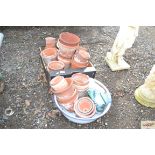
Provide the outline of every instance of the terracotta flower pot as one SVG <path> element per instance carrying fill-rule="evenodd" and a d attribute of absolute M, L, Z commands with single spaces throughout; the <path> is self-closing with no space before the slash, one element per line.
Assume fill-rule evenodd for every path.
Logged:
<path fill-rule="evenodd" d="M 58 56 L 58 60 L 63 62 L 65 65 L 65 69 L 70 67 L 71 61 L 71 59 L 69 59 L 62 57 L 59 53 Z"/>
<path fill-rule="evenodd" d="M 70 78 L 66 78 L 62 79 L 65 80 L 65 86 L 64 87 L 60 87 L 56 90 L 52 88 L 52 87 L 51 82 L 53 79 L 50 81 L 50 84 L 52 89 L 50 90 L 57 96 L 61 96 L 63 92 L 67 91 L 69 88 L 73 86 L 73 80 Z M 59 83 L 61 82 L 53 82 L 55 83 Z M 63 77 L 61 76 L 59 76 L 59 77 Z M 57 80 L 59 81 L 59 79 Z M 64 83 L 63 81 L 62 83 Z M 55 78 L 56 78 L 56 77 L 55 76 Z M 60 79 L 60 81 L 61 81 L 61 80 Z M 66 83 L 67 83 L 67 84 L 66 85 Z M 58 76 L 57 76 L 57 77 L 58 77 Z"/>
<path fill-rule="evenodd" d="M 41 52 L 40 54 L 43 59 L 45 62 L 47 64 L 52 61 L 55 60 L 56 60 L 57 56 L 57 49 L 55 48 L 48 48 L 42 51 Z"/>
<path fill-rule="evenodd" d="M 86 62 L 90 59 L 90 55 L 87 51 L 83 49 L 79 49 L 79 51 L 78 49 L 75 55 L 76 58 L 77 56 L 78 61 L 81 62 Z"/>
<path fill-rule="evenodd" d="M 66 79 L 62 76 L 57 76 L 50 81 L 50 85 L 53 91 L 53 93 L 56 92 L 60 92 L 64 90 L 68 87 L 68 81 L 66 81 Z"/>
<path fill-rule="evenodd" d="M 45 49 L 48 48 L 55 48 L 56 46 L 56 38 L 50 37 L 46 37 L 45 40 Z"/>
<path fill-rule="evenodd" d="M 66 50 L 68 51 L 60 50 L 59 51 L 59 55 L 65 58 L 70 59 L 72 58 L 75 52 L 76 51 L 70 51 Z"/>
<path fill-rule="evenodd" d="M 84 63 L 80 63 L 75 59 L 77 58 L 73 58 L 71 62 L 71 67 L 72 69 L 81 68 L 87 67 L 89 64 L 89 62 Z"/>
<path fill-rule="evenodd" d="M 65 66 L 65 64 L 61 61 L 53 61 L 49 63 L 48 66 L 48 70 L 51 71 L 63 70 Z"/>
<path fill-rule="evenodd" d="M 77 96 L 77 90 L 75 89 L 74 88 L 73 92 L 69 93 L 69 91 L 67 95 L 66 93 L 66 96 L 58 97 L 57 95 L 57 100 L 61 103 L 66 104 L 64 103 L 68 103 L 68 101 L 75 97 L 76 94 Z"/>
<path fill-rule="evenodd" d="M 68 89 L 67 89 L 64 91 L 60 93 L 56 93 L 55 95 L 57 96 L 58 100 L 60 99 L 61 100 L 66 99 L 70 97 L 74 94 L 75 90 L 76 90 L 77 93 L 77 91 L 74 87 L 73 84 L 71 85 L 69 85 Z"/>
<path fill-rule="evenodd" d="M 88 84 L 89 84 L 89 76 L 85 74 L 80 73 L 76 73 L 72 75 L 73 82 L 75 85 L 84 86 Z"/>
<path fill-rule="evenodd" d="M 60 104 L 67 110 L 71 112 L 75 111 L 74 110 L 74 105 L 78 100 L 78 94 L 76 93 L 73 97 L 64 102 L 59 102 L 59 104 Z"/>
<path fill-rule="evenodd" d="M 59 49 L 60 50 L 65 51 L 74 52 L 79 48 L 79 44 L 78 46 L 67 46 L 63 44 L 58 40 L 57 42 L 57 46 Z"/>
<path fill-rule="evenodd" d="M 64 32 L 60 34 L 59 37 L 59 41 L 63 44 L 69 46 L 78 46 L 80 42 L 80 38 L 76 35 L 72 33 L 66 32 Z"/>
<path fill-rule="evenodd" d="M 96 107 L 94 103 L 91 99 L 87 97 L 82 97 L 84 98 L 80 98 L 74 105 L 74 110 L 77 116 L 84 118 L 89 118 L 95 115 L 96 111 Z"/>

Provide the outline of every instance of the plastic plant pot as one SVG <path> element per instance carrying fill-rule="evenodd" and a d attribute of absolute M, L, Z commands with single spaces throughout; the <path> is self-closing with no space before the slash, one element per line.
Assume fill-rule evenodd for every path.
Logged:
<path fill-rule="evenodd" d="M 48 66 L 48 70 L 50 71 L 63 70 L 65 66 L 65 64 L 61 61 L 53 61 L 49 63 Z"/>
<path fill-rule="evenodd" d="M 50 37 L 46 37 L 45 40 L 45 44 L 46 42 L 45 48 L 55 48 L 56 46 L 56 38 Z"/>
<path fill-rule="evenodd" d="M 42 51 L 41 52 L 40 54 L 43 59 L 45 62 L 47 64 L 52 61 L 55 60 L 56 60 L 57 56 L 57 49 L 55 48 L 48 48 Z"/>
<path fill-rule="evenodd" d="M 72 33 L 66 32 L 64 32 L 60 34 L 59 37 L 59 41 L 63 44 L 69 46 L 77 46 L 80 42 L 80 38 L 76 35 Z"/>
<path fill-rule="evenodd" d="M 64 90 L 68 87 L 68 84 L 66 80 L 63 76 L 57 76 L 50 81 L 50 85 L 53 91 L 58 92 Z"/>

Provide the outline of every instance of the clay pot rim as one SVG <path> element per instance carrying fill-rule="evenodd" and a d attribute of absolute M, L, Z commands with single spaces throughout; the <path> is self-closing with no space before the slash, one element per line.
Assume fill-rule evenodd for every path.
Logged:
<path fill-rule="evenodd" d="M 86 115 L 87 113 L 87 115 L 93 110 L 95 105 L 94 106 L 94 102 L 89 98 L 87 97 L 83 97 L 79 99 L 77 105 L 77 107 L 79 112 Z M 90 107 L 87 112 L 82 111 L 82 109 L 80 109 L 80 104 L 85 103 L 86 102 L 87 100 L 87 102 L 90 106 Z"/>
<path fill-rule="evenodd" d="M 76 45 L 80 43 L 80 37 L 72 33 L 68 32 L 63 32 L 59 35 L 59 39 L 62 43 L 70 46 L 71 45 Z M 67 39 L 69 38 L 72 37 L 72 39 L 70 40 Z"/>
<path fill-rule="evenodd" d="M 54 79 L 55 82 L 56 78 L 59 78 L 61 80 L 59 82 L 64 79 L 64 77 L 59 75 L 55 77 L 50 81 L 50 85 L 54 86 L 55 85 L 59 83 L 54 84 L 56 83 L 52 84 Z M 52 81 L 52 82 L 51 83 L 51 81 Z"/>
<path fill-rule="evenodd" d="M 89 76 L 85 74 L 81 73 L 76 73 L 72 75 L 71 78 L 73 79 L 73 83 L 76 85 L 78 85 L 82 86 L 88 84 L 89 84 Z M 85 81 L 82 81 L 82 83 L 76 80 L 77 76 L 76 78 L 77 75 L 79 79 L 81 76 L 82 76 L 87 79 L 86 83 Z M 80 75 L 80 76 L 79 77 L 79 75 Z"/>
<path fill-rule="evenodd" d="M 70 78 L 65 78 L 66 82 L 67 80 L 68 86 L 63 89 L 59 91 L 56 91 L 51 88 L 51 90 L 54 94 L 58 94 L 63 92 L 70 88 L 73 84 L 73 80 Z"/>
<path fill-rule="evenodd" d="M 51 69 L 50 65 L 53 63 L 57 64 L 55 63 L 60 64 L 63 66 L 61 69 L 57 69 L 56 70 L 60 70 L 64 69 L 65 65 L 63 62 L 58 60 L 59 61 L 53 61 L 49 62 L 47 67 L 48 67 L 49 70 L 55 70 L 55 69 L 51 68 L 53 69 Z"/>
<path fill-rule="evenodd" d="M 69 49 L 70 50 L 77 50 L 75 49 L 79 48 L 79 44 L 75 46 L 68 45 L 64 45 L 63 42 L 62 44 L 58 38 L 57 45 L 57 47 L 61 49 L 64 48 L 65 50 Z"/>
<path fill-rule="evenodd" d="M 40 55 L 43 57 L 49 57 L 53 56 L 53 57 L 57 56 L 58 51 L 57 48 L 53 47 L 51 48 L 47 48 L 41 51 Z M 46 50 L 47 51 L 48 50 L 54 50 L 54 54 L 48 56 L 43 54 Z"/>
<path fill-rule="evenodd" d="M 80 113 L 77 107 L 78 100 L 74 105 L 74 110 L 75 114 L 81 118 L 90 118 L 94 116 L 96 112 L 96 107 L 94 103 L 94 109 L 91 111 L 93 112 L 88 115 L 84 115 L 83 113 Z"/>

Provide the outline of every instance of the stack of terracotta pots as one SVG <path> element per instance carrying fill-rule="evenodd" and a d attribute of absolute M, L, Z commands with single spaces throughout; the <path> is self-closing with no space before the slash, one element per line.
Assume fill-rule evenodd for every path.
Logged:
<path fill-rule="evenodd" d="M 83 68 L 88 66 L 89 64 L 90 54 L 88 53 L 86 49 L 78 49 L 73 57 L 71 64 L 71 68 L 75 69 L 78 68 Z"/>
<path fill-rule="evenodd" d="M 74 87 L 77 89 L 79 97 L 87 96 L 87 91 L 89 88 L 89 76 L 85 74 L 79 73 L 75 73 L 77 74 L 73 74 L 72 76 Z"/>
<path fill-rule="evenodd" d="M 74 104 L 78 99 L 78 95 L 77 91 L 74 87 L 73 85 L 73 81 L 72 78 L 65 78 L 62 76 L 57 76 L 50 81 L 51 90 L 56 96 L 59 103 L 60 104 L 67 110 L 69 111 L 73 111 L 73 108 Z"/>
<path fill-rule="evenodd" d="M 76 50 L 77 49 L 79 48 L 80 38 L 74 34 L 72 33 L 66 32 L 64 32 L 60 34 L 59 37 L 57 44 L 57 45 L 59 49 L 58 60 L 63 61 L 65 65 L 65 68 L 69 68 L 71 63 L 72 58 Z"/>
<path fill-rule="evenodd" d="M 89 118 L 94 116 L 96 112 L 96 107 L 93 101 L 88 97 L 83 97 L 79 99 L 74 105 L 74 111 L 77 116 L 83 118 Z"/>
<path fill-rule="evenodd" d="M 43 51 L 42 50 L 40 54 L 47 66 L 51 61 L 53 61 L 57 60 L 57 57 L 58 51 L 55 45 L 56 45 L 56 38 L 50 37 L 46 37 L 45 40 L 45 49 Z"/>

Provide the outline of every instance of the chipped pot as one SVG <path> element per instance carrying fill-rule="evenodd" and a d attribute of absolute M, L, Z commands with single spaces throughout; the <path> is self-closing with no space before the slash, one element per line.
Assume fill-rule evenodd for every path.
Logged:
<path fill-rule="evenodd" d="M 64 32 L 59 35 L 59 39 L 60 43 L 62 43 L 64 45 L 68 46 L 72 46 L 75 47 L 73 46 L 78 46 L 80 42 L 80 38 L 76 35 L 72 33 L 66 32 Z"/>
<path fill-rule="evenodd" d="M 83 97 L 79 99 L 74 105 L 74 110 L 77 116 L 81 117 L 82 118 L 89 118 L 94 116 L 96 112 L 96 107 L 93 101 L 88 97 Z"/>
<path fill-rule="evenodd" d="M 45 49 L 48 48 L 55 48 L 56 46 L 56 38 L 50 37 L 46 37 L 45 40 Z"/>
<path fill-rule="evenodd" d="M 59 53 L 58 56 L 58 60 L 63 62 L 65 65 L 64 69 L 65 67 L 65 69 L 70 67 L 71 61 L 71 59 L 66 58 L 62 57 Z"/>
<path fill-rule="evenodd" d="M 63 70 L 65 66 L 65 64 L 61 61 L 51 61 L 48 65 L 48 70 L 51 71 Z"/>
<path fill-rule="evenodd" d="M 62 76 L 58 76 L 54 77 L 50 82 L 50 85 L 52 89 L 53 94 L 55 92 L 60 92 L 67 89 L 65 88 L 68 88 L 68 81 L 66 81 L 66 79 Z"/>
<path fill-rule="evenodd" d="M 52 61 L 55 60 L 56 60 L 57 56 L 57 49 L 55 48 L 46 48 L 48 49 L 44 49 L 43 52 L 42 50 L 40 54 L 43 59 L 45 62 L 47 64 Z"/>

